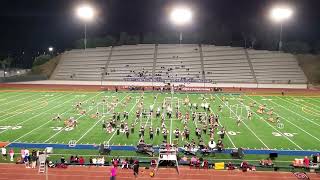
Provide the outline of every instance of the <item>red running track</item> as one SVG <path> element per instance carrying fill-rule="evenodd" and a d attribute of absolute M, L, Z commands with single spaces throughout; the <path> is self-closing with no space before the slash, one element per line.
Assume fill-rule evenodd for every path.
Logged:
<path fill-rule="evenodd" d="M 150 178 L 149 173 L 153 170 L 140 168 L 138 179 L 167 180 L 176 180 L 180 179 L 189 180 L 215 180 L 219 179 L 226 180 L 293 180 L 297 179 L 292 173 L 286 172 L 243 172 L 235 170 L 233 171 L 218 170 L 191 169 L 187 167 L 181 167 L 180 170 L 180 175 L 178 175 L 175 169 L 167 169 L 165 168 L 159 169 L 155 176 Z M 103 180 L 109 179 L 110 167 L 74 167 L 70 166 L 66 169 L 50 168 L 48 171 L 48 180 Z M 37 169 L 28 169 L 23 166 L 25 165 L 5 164 L 0 164 L 0 180 L 46 180 L 46 174 L 38 174 Z M 135 179 L 132 170 L 123 170 L 119 168 L 116 180 L 126 180 Z M 308 175 L 311 180 L 320 180 L 320 176 L 316 174 L 310 173 Z"/>

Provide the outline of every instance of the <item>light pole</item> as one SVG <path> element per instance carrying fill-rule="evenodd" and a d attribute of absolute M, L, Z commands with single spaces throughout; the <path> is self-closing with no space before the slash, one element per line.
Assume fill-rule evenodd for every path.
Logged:
<path fill-rule="evenodd" d="M 279 51 L 281 51 L 283 46 L 282 38 L 283 28 L 283 22 L 291 17 L 293 13 L 292 9 L 288 7 L 275 7 L 271 10 L 270 15 L 272 20 L 277 23 L 280 23 L 280 27 L 279 44 Z"/>
<path fill-rule="evenodd" d="M 87 43 L 87 23 L 91 21 L 92 21 L 92 18 L 93 20 L 95 14 L 94 9 L 92 6 L 88 5 L 82 5 L 78 7 L 77 6 L 76 13 L 79 19 L 81 19 L 84 23 L 84 48 L 86 51 Z"/>
<path fill-rule="evenodd" d="M 187 7 L 177 7 L 173 8 L 170 14 L 170 19 L 173 24 L 180 27 L 187 24 L 191 22 L 192 18 L 193 15 L 191 10 Z M 180 45 L 182 43 L 183 35 L 181 30 L 180 29 L 179 37 L 179 41 Z"/>

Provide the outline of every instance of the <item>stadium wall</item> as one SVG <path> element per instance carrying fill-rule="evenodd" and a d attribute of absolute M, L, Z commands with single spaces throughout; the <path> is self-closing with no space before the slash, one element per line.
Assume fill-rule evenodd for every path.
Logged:
<path fill-rule="evenodd" d="M 26 82 L 12 83 L 8 83 L 7 85 L 11 84 L 12 85 L 16 84 L 35 85 L 69 85 L 80 86 L 78 85 L 85 86 L 100 86 L 98 87 L 105 86 L 127 86 L 160 87 L 161 87 L 167 84 L 166 83 L 160 82 L 134 82 L 112 81 L 67 81 L 53 80 L 50 80 L 46 81 L 38 81 Z M 218 83 L 212 84 L 214 83 L 181 83 L 173 82 L 174 86 L 178 86 L 181 85 L 186 87 L 201 88 L 212 88 L 216 87 L 227 88 L 249 88 L 266 89 L 264 88 L 273 89 L 306 89 L 308 88 L 307 84 L 267 84 L 245 83 Z"/>

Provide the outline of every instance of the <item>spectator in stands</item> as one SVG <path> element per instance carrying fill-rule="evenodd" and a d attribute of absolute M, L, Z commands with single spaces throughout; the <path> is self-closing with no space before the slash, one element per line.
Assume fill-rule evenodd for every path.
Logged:
<path fill-rule="evenodd" d="M 5 160 L 7 159 L 7 151 L 5 147 L 2 147 L 1 149 L 2 155 L 2 159 Z"/>
<path fill-rule="evenodd" d="M 308 157 L 306 156 L 305 155 L 303 162 L 304 165 L 307 169 L 309 167 L 310 161 Z"/>
<path fill-rule="evenodd" d="M 10 157 L 10 161 L 13 161 L 14 159 L 13 160 L 14 156 L 14 150 L 11 148 L 10 147 L 9 153 Z"/>

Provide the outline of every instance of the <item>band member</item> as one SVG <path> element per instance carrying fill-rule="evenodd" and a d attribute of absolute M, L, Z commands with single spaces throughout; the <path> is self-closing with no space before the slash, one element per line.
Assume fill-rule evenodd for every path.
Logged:
<path fill-rule="evenodd" d="M 149 139 L 152 140 L 153 140 L 154 132 L 153 133 L 153 129 L 154 128 L 150 127 L 149 135 Z"/>
<path fill-rule="evenodd" d="M 186 112 L 185 117 L 186 121 L 189 121 L 190 119 L 190 117 L 189 112 Z"/>
<path fill-rule="evenodd" d="M 163 132 L 162 132 L 164 140 L 168 141 L 167 140 L 167 130 L 165 129 L 163 129 Z"/>
<path fill-rule="evenodd" d="M 225 127 L 222 127 L 220 131 L 220 138 L 223 139 L 224 139 L 225 134 L 226 132 Z"/>
<path fill-rule="evenodd" d="M 117 113 L 117 121 L 120 121 L 120 113 Z"/>
<path fill-rule="evenodd" d="M 158 107 L 156 113 L 156 118 L 159 118 L 160 116 L 160 111 L 161 113 L 160 107 Z"/>
<path fill-rule="evenodd" d="M 185 134 L 186 140 L 190 141 L 189 140 L 190 133 L 188 129 L 185 129 Z"/>
<path fill-rule="evenodd" d="M 136 118 L 139 119 L 141 114 L 139 110 L 137 110 L 136 113 Z"/>
<path fill-rule="evenodd" d="M 241 121 L 240 117 L 238 117 L 236 122 L 238 127 L 240 126 Z"/>
<path fill-rule="evenodd" d="M 250 111 L 248 111 L 247 117 L 250 121 L 252 118 L 252 112 Z"/>
<path fill-rule="evenodd" d="M 182 118 L 182 112 L 180 110 L 178 113 L 178 119 L 181 120 Z"/>
<path fill-rule="evenodd" d="M 128 140 L 129 137 L 129 129 L 127 125 L 125 128 L 125 133 Z"/>
<path fill-rule="evenodd" d="M 271 116 L 273 115 L 273 108 L 272 108 L 266 113 Z"/>
<path fill-rule="evenodd" d="M 132 122 L 131 127 L 131 132 L 133 135 L 134 131 L 134 124 Z"/>
<path fill-rule="evenodd" d="M 260 105 L 258 110 L 256 111 L 260 114 L 263 114 L 265 110 L 265 105 Z"/>
<path fill-rule="evenodd" d="M 144 137 L 144 132 L 145 130 L 143 126 L 142 125 L 139 131 L 139 135 L 140 139 L 142 137 Z"/>
<path fill-rule="evenodd" d="M 195 133 L 198 138 L 201 138 L 201 130 L 198 128 L 196 128 Z"/>
<path fill-rule="evenodd" d="M 180 134 L 180 132 L 178 128 L 174 131 L 175 137 L 177 139 L 178 139 Z"/>
<path fill-rule="evenodd" d="M 192 121 L 194 121 L 196 117 L 196 113 L 194 111 L 192 114 Z"/>
<path fill-rule="evenodd" d="M 207 133 L 207 125 L 204 125 L 202 128 L 202 130 L 205 136 Z"/>

